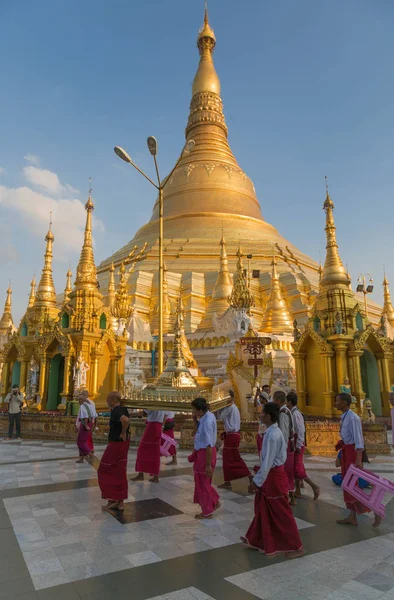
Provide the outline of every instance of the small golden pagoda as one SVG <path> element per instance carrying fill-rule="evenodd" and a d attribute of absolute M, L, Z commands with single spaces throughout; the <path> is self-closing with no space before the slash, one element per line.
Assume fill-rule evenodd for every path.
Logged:
<path fill-rule="evenodd" d="M 271 286 L 271 292 L 265 310 L 261 327 L 262 331 L 275 335 L 288 335 L 293 333 L 292 319 L 287 307 L 281 291 L 276 264 L 276 259 L 274 256 L 272 263 Z"/>
<path fill-rule="evenodd" d="M 351 280 L 340 258 L 336 236 L 336 230 L 333 213 L 334 204 L 327 190 L 323 208 L 326 214 L 326 256 L 321 278 L 319 291 L 311 316 L 302 333 L 295 328 L 294 352 L 297 388 L 301 410 L 311 415 L 331 417 L 337 414 L 334 404 L 336 395 L 346 388 L 357 400 L 357 408 L 361 415 L 364 397 L 368 397 L 372 403 L 373 412 L 377 415 L 389 415 L 388 395 L 393 381 L 392 363 L 393 359 L 393 346 L 391 340 L 380 334 L 368 320 L 364 307 L 360 305 L 351 287 Z"/>

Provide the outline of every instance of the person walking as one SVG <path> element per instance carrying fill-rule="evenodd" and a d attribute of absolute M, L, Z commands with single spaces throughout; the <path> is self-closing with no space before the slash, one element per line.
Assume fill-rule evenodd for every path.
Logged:
<path fill-rule="evenodd" d="M 286 405 L 286 396 L 284 391 L 280 390 L 274 392 L 273 398 L 273 402 L 279 406 L 279 418 L 278 425 L 282 432 L 284 438 L 287 444 L 287 458 L 284 467 L 288 480 L 288 491 L 291 505 L 294 506 L 296 503 L 294 493 L 295 495 L 294 464 L 294 452 L 295 448 L 294 441 L 294 427 L 292 415 Z"/>
<path fill-rule="evenodd" d="M 174 430 L 175 426 L 175 412 L 165 412 L 165 418 L 163 428 L 163 433 L 172 439 L 175 440 Z M 169 450 L 169 452 L 171 459 L 166 465 L 177 465 L 177 450 L 176 445 L 172 445 Z M 163 439 L 160 444 L 163 445 Z"/>
<path fill-rule="evenodd" d="M 127 408 L 121 405 L 121 396 L 119 392 L 114 391 L 109 394 L 107 398 L 107 405 L 111 411 L 109 423 L 108 444 L 101 459 L 98 471 L 98 481 L 103 499 L 107 500 L 107 504 L 103 508 L 104 511 L 114 510 L 124 511 L 124 502 L 128 497 L 127 465 L 130 440 L 129 414 Z"/>
<path fill-rule="evenodd" d="M 80 406 L 76 422 L 76 428 L 78 431 L 77 440 L 77 444 L 79 452 L 79 459 L 75 462 L 79 463 L 83 463 L 84 459 L 89 460 L 94 456 L 94 450 L 92 433 L 97 415 L 95 407 L 88 399 L 88 390 L 83 390 L 78 397 L 78 401 Z"/>
<path fill-rule="evenodd" d="M 138 474 L 130 480 L 135 482 L 144 480 L 144 473 L 151 475 L 150 483 L 159 483 L 161 437 L 165 415 L 165 411 L 151 410 L 145 411 L 147 417 L 146 426 L 137 450 L 137 456 L 135 469 Z"/>
<path fill-rule="evenodd" d="M 249 488 L 249 493 L 255 493 L 254 518 L 245 536 L 240 538 L 244 544 L 269 556 L 279 553 L 284 553 L 287 558 L 297 558 L 303 556 L 304 551 L 295 519 L 291 510 L 288 497 L 288 481 L 284 466 L 287 458 L 287 444 L 281 431 L 278 426 L 279 416 L 279 407 L 273 403 L 268 403 L 262 408 L 261 420 L 268 427 L 264 436 L 260 469 L 251 482 Z"/>
<path fill-rule="evenodd" d="M 13 384 L 11 392 L 4 398 L 4 403 L 8 404 L 9 424 L 8 432 L 8 436 L 7 440 L 11 440 L 13 436 L 14 425 L 16 430 L 16 439 L 21 441 L 21 412 L 24 402 L 24 398 L 22 393 L 20 392 L 18 384 Z"/>

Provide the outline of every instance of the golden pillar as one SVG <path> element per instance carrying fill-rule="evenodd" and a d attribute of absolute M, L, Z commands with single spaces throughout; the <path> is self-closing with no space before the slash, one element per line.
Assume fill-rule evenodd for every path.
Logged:
<path fill-rule="evenodd" d="M 91 397 L 93 398 L 97 395 L 98 381 L 98 368 L 99 356 L 97 355 L 93 355 L 95 356 L 91 356 L 91 362 L 90 385 L 89 392 Z"/>
<path fill-rule="evenodd" d="M 363 390 L 361 372 L 360 362 L 360 358 L 364 352 L 361 350 L 349 350 L 349 357 L 352 362 L 352 368 L 354 376 L 354 387 L 352 387 L 352 394 L 356 397 L 357 401 L 357 405 L 359 414 L 362 414 L 363 403 L 365 396 L 365 394 Z"/>
<path fill-rule="evenodd" d="M 119 361 L 119 357 L 115 357 L 113 358 L 112 358 L 110 363 L 111 373 L 111 390 L 113 391 L 117 391 L 118 389 L 118 373 Z"/>
<path fill-rule="evenodd" d="M 37 397 L 38 403 L 41 407 L 41 409 L 45 408 L 46 400 L 43 402 L 46 391 L 47 385 L 47 380 L 49 372 L 49 360 L 45 355 L 41 357 L 40 364 L 39 380 L 38 399 Z"/>
<path fill-rule="evenodd" d="M 390 368 L 391 354 L 387 352 L 376 354 L 377 358 L 379 371 L 379 377 L 381 381 L 382 410 L 382 414 L 387 417 L 390 413 L 388 401 L 388 397 L 391 390 L 391 379 Z"/>
<path fill-rule="evenodd" d="M 70 382 L 72 365 L 71 364 L 71 358 L 73 358 L 69 355 L 66 355 L 65 358 L 64 365 L 63 388 L 62 392 L 61 393 L 62 399 L 62 403 L 66 403 L 67 401 L 67 397 L 70 393 Z"/>
<path fill-rule="evenodd" d="M 6 360 L 3 365 L 2 378 L 2 388 L 1 390 L 3 398 L 7 395 L 10 381 L 10 361 Z"/>
<path fill-rule="evenodd" d="M 332 417 L 334 413 L 335 386 L 333 378 L 333 365 L 334 351 L 327 351 L 320 353 L 324 360 L 325 384 L 325 392 L 323 393 L 324 401 L 324 416 L 328 417 Z"/>
<path fill-rule="evenodd" d="M 22 359 L 21 362 L 20 379 L 19 386 L 22 393 L 25 393 L 26 389 L 27 372 L 29 363 L 27 359 Z"/>
<path fill-rule="evenodd" d="M 331 340 L 335 350 L 336 367 L 337 375 L 337 379 L 335 387 L 335 392 L 340 392 L 340 386 L 344 384 L 344 382 L 348 375 L 347 357 L 347 353 L 348 343 L 346 340 L 338 339 Z"/>
<path fill-rule="evenodd" d="M 294 352 L 293 355 L 295 361 L 296 379 L 296 386 L 298 398 L 298 405 L 301 411 L 305 410 L 306 404 L 306 380 L 305 363 L 306 353 L 302 352 Z"/>

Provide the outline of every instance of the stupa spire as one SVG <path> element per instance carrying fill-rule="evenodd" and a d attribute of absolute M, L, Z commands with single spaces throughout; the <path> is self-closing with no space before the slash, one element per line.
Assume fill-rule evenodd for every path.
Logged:
<path fill-rule="evenodd" d="M 49 228 L 45 238 L 46 244 L 46 248 L 44 258 L 44 265 L 39 283 L 37 288 L 34 306 L 36 308 L 45 308 L 53 312 L 53 317 L 57 311 L 56 298 L 56 293 L 53 278 L 52 268 L 53 254 L 53 248 L 54 236 L 52 232 L 52 213 L 50 213 L 50 219 Z"/>
<path fill-rule="evenodd" d="M 34 305 L 36 294 L 36 278 L 34 273 L 32 280 L 30 284 L 30 290 L 28 306 L 29 309 L 33 307 Z"/>
<path fill-rule="evenodd" d="M 85 205 L 86 215 L 86 220 L 84 234 L 84 240 L 76 275 L 75 288 L 80 289 L 97 289 L 97 279 L 92 240 L 92 215 L 94 208 L 92 197 L 91 178 L 89 179 L 90 185 L 88 199 Z"/>
<path fill-rule="evenodd" d="M 322 274 L 322 278 L 320 283 L 322 289 L 336 287 L 349 288 L 351 280 L 343 264 L 339 254 L 336 236 L 336 228 L 333 215 L 334 205 L 328 191 L 327 176 L 326 178 L 326 197 L 323 208 L 326 213 L 326 225 L 325 229 L 327 242 L 326 247 L 326 256 Z"/>
<path fill-rule="evenodd" d="M 289 335 L 293 333 L 293 322 L 285 301 L 282 295 L 276 263 L 275 255 L 271 264 L 272 265 L 271 282 L 271 290 L 264 314 L 261 328 L 265 332 L 275 335 Z"/>
<path fill-rule="evenodd" d="M 388 281 L 385 272 L 384 274 L 383 284 L 384 298 L 384 304 L 383 308 L 382 315 L 385 314 L 390 325 L 394 328 L 394 308 L 392 304 L 390 290 Z"/>
<path fill-rule="evenodd" d="M 12 299 L 11 301 L 12 293 L 11 282 L 10 282 L 6 292 L 6 297 L 3 314 L 0 321 L 0 331 L 7 331 L 11 324 L 13 326 L 13 321 L 11 312 L 12 308 Z"/>
<path fill-rule="evenodd" d="M 64 304 L 67 304 L 69 300 L 70 293 L 72 292 L 72 273 L 70 269 L 71 268 L 69 268 L 66 274 L 66 286 L 64 290 Z"/>
<path fill-rule="evenodd" d="M 114 306 L 115 298 L 116 287 L 115 282 L 115 269 L 113 261 L 109 270 L 109 278 L 107 294 L 107 305 L 110 309 Z"/>

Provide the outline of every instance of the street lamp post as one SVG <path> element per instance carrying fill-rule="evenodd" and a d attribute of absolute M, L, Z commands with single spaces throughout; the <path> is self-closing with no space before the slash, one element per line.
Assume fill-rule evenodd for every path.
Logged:
<path fill-rule="evenodd" d="M 374 287 L 373 284 L 373 277 L 368 273 L 363 274 L 359 274 L 357 281 L 357 286 L 356 291 L 359 293 L 363 293 L 364 297 L 364 301 L 365 313 L 367 319 L 368 317 L 368 310 L 367 295 L 373 292 Z M 366 278 L 369 277 L 368 285 L 366 285 Z"/>
<path fill-rule="evenodd" d="M 158 190 L 159 198 L 159 317 L 158 354 L 158 375 L 162 373 L 164 366 L 163 337 L 163 287 L 164 273 L 163 242 L 164 237 L 163 228 L 163 191 L 185 153 L 189 153 L 194 149 L 195 142 L 192 140 L 187 141 L 175 165 L 163 184 L 160 177 L 157 160 L 157 149 L 158 145 L 155 137 L 151 136 L 147 140 L 148 148 L 154 160 L 157 179 L 157 184 L 140 169 L 132 160 L 127 152 L 123 148 L 116 146 L 114 150 L 118 157 L 130 164 Z"/>

